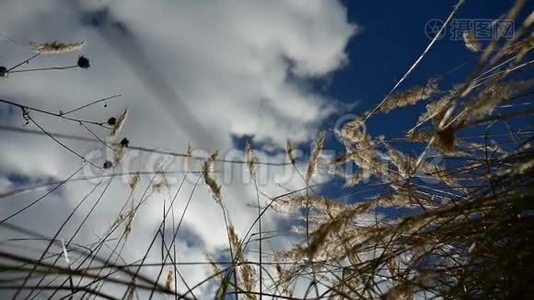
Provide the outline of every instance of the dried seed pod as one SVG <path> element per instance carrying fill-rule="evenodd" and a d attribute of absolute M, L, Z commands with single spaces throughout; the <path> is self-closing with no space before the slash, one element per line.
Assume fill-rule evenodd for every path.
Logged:
<path fill-rule="evenodd" d="M 83 69 L 88 69 L 90 67 L 90 63 L 89 59 L 84 56 L 79 56 L 78 60 L 77 61 L 77 66 Z"/>
<path fill-rule="evenodd" d="M 112 117 L 108 119 L 107 124 L 111 126 L 114 126 L 116 123 L 117 119 L 114 117 Z"/>
<path fill-rule="evenodd" d="M 112 167 L 113 165 L 111 161 L 107 160 L 106 160 L 103 165 L 104 170 L 105 169 L 108 169 Z"/>
<path fill-rule="evenodd" d="M 120 141 L 120 145 L 124 147 L 128 147 L 129 145 L 129 141 L 126 137 L 124 138 Z"/>

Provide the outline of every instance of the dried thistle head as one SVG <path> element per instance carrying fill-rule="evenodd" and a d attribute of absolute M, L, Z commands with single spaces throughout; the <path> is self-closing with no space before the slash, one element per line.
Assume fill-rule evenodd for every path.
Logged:
<path fill-rule="evenodd" d="M 85 41 L 72 43 L 64 43 L 53 41 L 55 42 L 48 42 L 36 45 L 33 47 L 34 51 L 35 51 L 41 54 L 61 54 L 80 50 L 86 43 Z"/>

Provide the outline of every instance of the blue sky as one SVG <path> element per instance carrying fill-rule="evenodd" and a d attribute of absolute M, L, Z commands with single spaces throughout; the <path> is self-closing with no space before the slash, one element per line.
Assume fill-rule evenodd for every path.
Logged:
<path fill-rule="evenodd" d="M 445 20 L 457 2 L 453 0 L 441 1 L 388 1 L 386 6 L 383 1 L 349 1 L 342 1 L 348 9 L 348 19 L 361 27 L 359 34 L 348 43 L 347 51 L 350 58 L 350 65 L 334 73 L 326 92 L 335 98 L 347 103 L 359 102 L 354 112 L 360 113 L 369 109 L 378 104 L 410 67 L 431 41 L 425 34 L 425 26 L 428 21 L 434 19 Z M 399 88 L 400 90 L 424 84 L 428 78 L 459 68 L 446 76 L 440 83 L 440 88 L 444 90 L 451 87 L 452 83 L 460 82 L 469 74 L 479 56 L 466 49 L 462 40 L 450 40 L 450 25 L 447 36 L 436 43 L 424 59 Z M 454 19 L 497 19 L 516 2 L 511 0 L 495 1 L 472 0 L 464 2 Z M 371 122 L 370 131 L 393 134 L 394 128 L 403 128 L 390 125 L 392 121 L 401 124 L 413 124 L 418 118 L 409 107 L 393 118 L 380 119 Z"/>
<path fill-rule="evenodd" d="M 356 104 L 351 110 L 343 113 L 357 115 L 369 110 L 379 103 L 418 58 L 431 40 L 425 33 L 427 22 L 433 19 L 446 20 L 457 1 L 391 1 L 386 4 L 382 1 L 353 1 L 347 0 L 341 2 L 347 7 L 348 19 L 351 23 L 358 24 L 358 34 L 350 40 L 346 49 L 350 61 L 348 65 L 333 73 L 327 81 L 320 81 L 315 87 L 335 99 L 348 104 Z M 417 67 L 397 90 L 408 89 L 416 85 L 424 85 L 428 79 L 444 73 L 448 73 L 439 83 L 440 89 L 445 91 L 468 76 L 478 59 L 478 55 L 468 50 L 465 46 L 463 40 L 452 40 L 454 26 L 449 24 L 444 37 L 437 42 Z M 389 138 L 401 136 L 416 123 L 422 104 L 412 107 L 408 107 L 392 113 L 378 116 L 370 120 L 367 129 L 373 134 L 382 134 Z M 498 1 L 471 0 L 465 2 L 452 20 L 493 20 L 502 16 L 515 2 L 514 0 Z M 351 189 L 341 189 L 344 182 L 340 177 L 322 191 L 329 195 L 337 196 L 349 193 Z M 328 142 L 330 148 L 340 152 L 345 151 L 331 133 Z M 323 124 L 323 128 L 328 130 L 335 126 L 340 115 L 336 115 Z M 525 10 L 518 20 L 525 18 L 529 8 Z M 485 46 L 488 41 L 481 41 Z M 414 149 L 403 149 L 408 152 Z M 372 192 L 363 195 L 371 196 Z"/>
<path fill-rule="evenodd" d="M 436 19 L 445 20 L 457 1 L 452 0 L 428 2 L 423 0 L 405 1 L 388 1 L 386 6 L 383 1 L 352 1 L 348 0 L 342 2 L 348 7 L 348 19 L 362 27 L 359 34 L 349 42 L 347 50 L 350 57 L 350 65 L 335 73 L 327 91 L 336 98 L 346 102 L 360 100 L 365 108 L 380 101 L 408 69 L 419 56 L 430 41 L 425 35 L 425 25 L 429 20 Z M 441 72 L 445 72 L 461 64 L 468 64 L 456 73 L 458 76 L 450 77 L 461 80 L 477 57 L 464 47 L 463 41 L 452 41 L 445 37 L 436 44 L 423 62 L 408 79 L 402 87 L 406 88 L 416 84 L 423 84 L 429 76 L 433 76 Z M 508 0 L 498 1 L 470 0 L 465 3 L 457 14 L 455 18 L 460 19 L 495 19 L 502 15 L 516 1 Z"/>

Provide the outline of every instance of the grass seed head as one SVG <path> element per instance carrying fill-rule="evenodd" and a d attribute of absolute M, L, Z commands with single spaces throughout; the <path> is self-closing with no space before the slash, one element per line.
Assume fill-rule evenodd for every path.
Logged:
<path fill-rule="evenodd" d="M 246 163 L 251 177 L 255 177 L 256 171 L 256 163 L 257 161 L 254 154 L 254 151 L 251 145 L 247 141 L 246 147 L 246 151 L 245 149 L 246 155 Z"/>
<path fill-rule="evenodd" d="M 85 41 L 81 42 L 69 43 L 64 43 L 53 41 L 55 42 L 48 42 L 36 45 L 34 48 L 35 51 L 41 54 L 60 54 L 67 53 L 80 50 L 86 43 Z"/>
<path fill-rule="evenodd" d="M 481 46 L 480 42 L 476 39 L 475 34 L 471 31 L 464 31 L 462 37 L 463 35 L 463 38 L 466 48 L 473 52 L 477 52 L 480 51 L 481 47 Z"/>
<path fill-rule="evenodd" d="M 202 173 L 204 180 L 206 184 L 209 188 L 212 194 L 212 196 L 217 203 L 222 206 L 221 187 L 216 181 L 213 175 L 213 171 L 214 165 L 218 155 L 218 150 L 212 154 L 204 164 L 202 169 Z"/>
<path fill-rule="evenodd" d="M 325 136 L 325 132 L 324 131 L 320 133 L 310 157 L 306 174 L 306 181 L 308 184 L 311 178 L 314 174 L 318 165 L 319 157 L 323 149 L 324 145 Z"/>

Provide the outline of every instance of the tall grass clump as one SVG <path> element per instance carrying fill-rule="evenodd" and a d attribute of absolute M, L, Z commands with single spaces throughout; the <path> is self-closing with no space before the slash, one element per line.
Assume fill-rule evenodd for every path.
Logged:
<path fill-rule="evenodd" d="M 357 170 L 344 175 L 353 195 L 366 191 L 367 197 L 347 196 L 343 201 L 321 197 L 290 198 L 283 204 L 294 209 L 312 203 L 310 231 L 308 240 L 281 254 L 284 261 L 301 261 L 299 265 L 281 270 L 280 284 L 292 285 L 303 277 L 309 278 L 309 286 L 320 286 L 318 297 L 341 299 L 368 299 L 375 298 L 398 299 L 435 298 L 460 299 L 519 299 L 534 293 L 531 282 L 534 277 L 534 156 L 532 129 L 534 79 L 532 75 L 532 50 L 534 45 L 532 14 L 517 31 L 512 40 L 494 40 L 483 50 L 477 65 L 466 80 L 447 90 L 438 90 L 439 79 L 430 79 L 426 85 L 391 94 L 380 105 L 345 125 L 337 134 L 343 141 L 346 153 L 332 161 L 335 165 L 353 164 Z M 426 105 L 420 105 L 419 120 L 400 137 L 372 136 L 366 126 L 372 118 L 387 118 L 387 114 L 424 101 Z M 306 263 L 312 257 L 314 264 Z"/>

